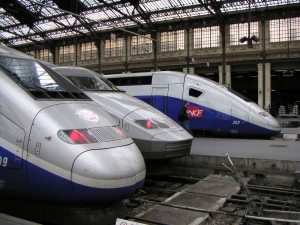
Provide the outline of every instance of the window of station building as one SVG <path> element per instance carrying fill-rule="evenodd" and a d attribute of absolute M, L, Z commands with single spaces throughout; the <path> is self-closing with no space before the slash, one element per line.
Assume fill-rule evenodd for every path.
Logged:
<path fill-rule="evenodd" d="M 231 24 L 230 27 L 230 45 L 247 45 L 247 41 L 246 41 L 242 43 L 240 41 L 241 38 L 246 37 L 248 38 L 249 34 L 248 33 L 248 23 L 240 23 L 238 24 Z M 259 37 L 259 27 L 258 22 L 251 22 L 250 25 L 250 36 L 251 38 L 254 34 L 257 37 Z M 253 43 L 255 43 L 254 41 Z"/>
<path fill-rule="evenodd" d="M 97 52 L 98 52 L 94 42 L 90 42 L 86 43 L 81 43 L 80 50 L 81 60 L 88 60 L 95 59 L 99 58 L 96 56 L 98 56 Z"/>
<path fill-rule="evenodd" d="M 219 47 L 219 41 L 220 37 L 219 26 L 211 26 L 213 27 L 194 28 L 193 35 L 194 33 L 194 49 L 203 48 Z"/>
<path fill-rule="evenodd" d="M 161 52 L 171 51 L 184 50 L 184 30 L 177 30 L 179 31 L 166 32 L 162 32 L 161 35 Z"/>
<path fill-rule="evenodd" d="M 39 51 L 39 58 L 40 60 L 53 63 L 53 56 L 49 49 L 42 49 L 40 50 Z"/>
<path fill-rule="evenodd" d="M 113 38 L 109 40 L 106 40 L 105 45 L 105 57 L 113 57 L 122 56 L 123 54 L 124 45 L 125 43 L 124 38 Z"/>
<path fill-rule="evenodd" d="M 131 54 L 134 55 L 150 53 L 152 53 L 152 41 L 150 35 L 151 34 L 146 34 L 148 35 L 140 36 L 135 36 L 131 37 Z"/>
<path fill-rule="evenodd" d="M 291 41 L 300 40 L 300 17 L 294 17 L 296 18 L 278 19 L 274 20 L 270 20 L 270 42 L 278 42 Z"/>
<path fill-rule="evenodd" d="M 59 47 L 59 62 L 70 62 L 74 61 L 74 45 L 70 45 L 68 46 L 63 46 Z"/>

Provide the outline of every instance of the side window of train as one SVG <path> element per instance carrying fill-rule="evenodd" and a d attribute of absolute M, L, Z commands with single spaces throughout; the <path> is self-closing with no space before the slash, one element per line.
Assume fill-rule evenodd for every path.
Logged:
<path fill-rule="evenodd" d="M 114 85 L 119 86 L 140 85 L 151 85 L 152 81 L 152 76 L 143 76 L 139 77 L 130 77 L 112 78 L 108 78 L 108 80 L 114 84 Z"/>
<path fill-rule="evenodd" d="M 189 96 L 191 96 L 196 98 L 202 95 L 204 93 L 201 91 L 193 88 L 189 88 Z"/>

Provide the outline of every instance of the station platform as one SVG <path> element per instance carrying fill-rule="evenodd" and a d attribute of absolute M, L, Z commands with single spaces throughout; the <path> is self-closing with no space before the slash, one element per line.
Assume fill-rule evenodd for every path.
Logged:
<path fill-rule="evenodd" d="M 284 117 L 276 117 L 276 119 L 282 128 L 295 128 L 300 127 L 300 117 L 288 117 L 290 118 Z"/>
<path fill-rule="evenodd" d="M 190 155 L 183 158 L 175 159 L 170 162 L 170 165 L 175 174 L 186 176 L 199 176 L 199 174 L 205 175 L 226 170 L 225 166 L 222 164 L 228 164 L 227 154 L 230 156 L 233 162 L 238 169 L 244 172 L 252 174 L 277 175 L 296 177 L 300 180 L 300 140 L 300 127 L 295 128 L 282 128 L 281 135 L 271 140 L 247 139 L 217 138 L 210 138 L 198 137 L 194 138 Z"/>

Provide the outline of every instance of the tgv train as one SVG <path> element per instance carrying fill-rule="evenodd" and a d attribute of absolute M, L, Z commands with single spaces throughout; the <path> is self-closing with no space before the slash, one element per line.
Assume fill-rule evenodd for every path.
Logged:
<path fill-rule="evenodd" d="M 163 71 L 165 72 L 150 72 L 129 74 L 105 75 L 113 84 L 130 94 L 142 100 L 155 107 L 179 123 L 177 118 L 184 101 L 190 101 L 189 109 L 190 128 L 194 130 L 208 131 L 216 135 L 270 137 L 280 133 L 280 126 L 276 119 L 253 102 L 227 88 L 222 85 L 199 76 L 177 72 Z"/>
<path fill-rule="evenodd" d="M 143 185 L 146 173 L 144 160 L 138 148 L 131 138 L 121 129 L 114 119 L 75 86 L 53 71 L 27 55 L 0 45 L 0 196 L 7 198 L 34 200 L 39 202 L 69 205 L 103 205 L 127 198 Z"/>
<path fill-rule="evenodd" d="M 182 157 L 187 155 L 190 153 L 193 137 L 179 125 L 158 110 L 142 101 L 127 94 L 123 91 L 118 90 L 114 85 L 101 75 L 97 73 L 87 69 L 79 67 L 54 67 L 52 69 L 61 75 L 67 78 L 78 87 L 112 116 L 117 119 L 118 123 L 135 142 L 143 154 L 144 159 L 148 160 L 167 159 Z"/>

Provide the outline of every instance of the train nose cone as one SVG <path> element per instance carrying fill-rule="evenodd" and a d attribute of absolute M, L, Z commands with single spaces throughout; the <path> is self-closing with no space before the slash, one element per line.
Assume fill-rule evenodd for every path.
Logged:
<path fill-rule="evenodd" d="M 151 153 L 153 157 L 153 158 L 168 159 L 182 157 L 190 154 L 193 138 L 189 133 L 184 130 L 179 131 L 163 133 L 156 135 L 152 138 L 152 146 Z"/>
<path fill-rule="evenodd" d="M 131 145 L 101 150 L 93 150 L 87 151 L 78 156 L 73 165 L 72 172 L 72 184 L 75 194 L 80 201 L 87 203 L 95 203 L 99 204 L 104 203 L 111 202 L 123 199 L 131 195 L 139 188 L 143 185 L 145 174 L 146 173 L 144 160 L 135 144 L 131 144 Z"/>
<path fill-rule="evenodd" d="M 266 122 L 266 128 L 267 128 L 272 131 L 273 131 L 272 134 L 273 135 L 278 135 L 280 133 L 281 129 L 281 127 L 278 121 L 274 118 L 269 118 Z"/>
<path fill-rule="evenodd" d="M 274 118 L 270 118 L 269 120 L 268 118 L 266 125 L 269 127 L 271 127 L 279 130 L 280 132 L 281 127 L 278 121 Z"/>

